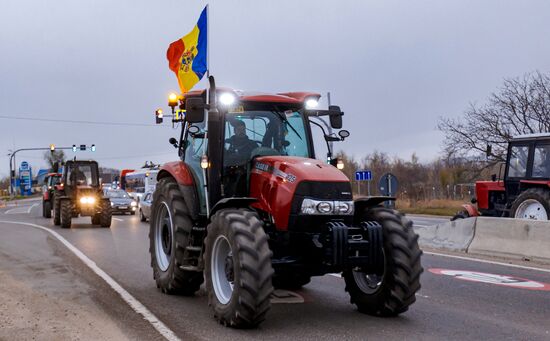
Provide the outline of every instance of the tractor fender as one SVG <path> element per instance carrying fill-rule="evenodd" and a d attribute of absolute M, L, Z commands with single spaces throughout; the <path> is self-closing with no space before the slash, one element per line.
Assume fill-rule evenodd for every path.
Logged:
<path fill-rule="evenodd" d="M 475 217 L 480 215 L 479 212 L 475 206 L 471 204 L 463 204 L 462 206 L 466 212 L 467 212 L 469 217 Z"/>
<path fill-rule="evenodd" d="M 195 186 L 195 182 L 190 170 L 189 171 L 188 165 L 181 161 L 177 161 L 164 164 L 157 175 L 157 182 L 163 178 L 171 177 L 177 182 L 179 189 L 183 196 L 192 220 L 197 220 L 200 212 L 201 212 L 199 198 L 197 191 L 197 186 Z"/>
<path fill-rule="evenodd" d="M 225 198 L 220 200 L 215 204 L 210 213 L 211 217 L 216 211 L 227 208 L 246 208 L 250 207 L 251 204 L 258 201 L 256 198 L 248 197 L 243 197 L 239 198 Z"/>
<path fill-rule="evenodd" d="M 369 197 L 361 197 L 354 200 L 354 206 L 355 212 L 359 212 L 366 208 L 377 206 L 385 201 L 395 201 L 396 199 L 395 197 L 383 196 L 371 196 Z"/>

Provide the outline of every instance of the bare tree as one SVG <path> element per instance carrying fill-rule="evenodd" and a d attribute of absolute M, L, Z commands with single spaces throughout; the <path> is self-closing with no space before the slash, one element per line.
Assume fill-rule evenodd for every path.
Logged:
<path fill-rule="evenodd" d="M 55 150 L 52 152 L 53 151 L 48 151 L 44 152 L 44 159 L 47 161 L 49 168 L 53 170 L 53 171 L 57 171 L 57 166 L 61 164 L 65 161 L 65 154 L 63 150 Z"/>
<path fill-rule="evenodd" d="M 550 132 L 550 76 L 538 72 L 526 74 L 523 78 L 506 79 L 502 87 L 490 95 L 486 104 L 479 106 L 472 104 L 465 112 L 464 117 L 455 119 L 451 118 L 440 118 L 438 128 L 445 133 L 444 150 L 448 157 L 465 157 L 482 159 L 487 150 L 487 145 L 491 145 L 491 156 L 494 161 L 504 161 L 506 157 L 506 149 L 508 141 L 514 136 L 533 133 Z"/>

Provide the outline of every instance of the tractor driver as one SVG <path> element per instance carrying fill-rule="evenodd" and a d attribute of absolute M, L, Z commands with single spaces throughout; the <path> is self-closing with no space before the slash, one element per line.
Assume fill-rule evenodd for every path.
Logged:
<path fill-rule="evenodd" d="M 70 179 L 71 183 L 78 185 L 86 184 L 87 178 L 86 180 L 86 175 L 78 168 L 80 167 L 77 167 L 73 168 L 70 175 Z"/>
<path fill-rule="evenodd" d="M 246 126 L 244 122 L 240 120 L 234 120 L 231 124 L 233 125 L 235 134 L 229 138 L 224 141 L 229 144 L 226 155 L 232 160 L 231 164 L 236 165 L 242 165 L 246 163 L 249 159 L 253 150 L 259 146 L 255 141 L 249 139 L 249 138 L 246 134 Z"/>

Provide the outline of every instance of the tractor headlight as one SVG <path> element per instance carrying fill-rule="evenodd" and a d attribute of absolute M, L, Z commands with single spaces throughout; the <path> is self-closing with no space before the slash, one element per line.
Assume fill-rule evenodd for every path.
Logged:
<path fill-rule="evenodd" d="M 234 103 L 236 99 L 234 95 L 230 93 L 223 93 L 219 96 L 219 100 L 222 105 L 227 106 L 228 106 Z"/>
<path fill-rule="evenodd" d="M 314 98 L 309 98 L 305 101 L 305 105 L 306 109 L 316 109 L 314 108 L 318 107 L 318 99 Z"/>
<path fill-rule="evenodd" d="M 316 200 L 307 198 L 302 201 L 301 212 L 302 214 L 315 215 L 349 215 L 353 214 L 354 208 L 353 201 L 338 201 Z"/>
<path fill-rule="evenodd" d="M 80 203 L 83 204 L 93 204 L 95 203 L 95 199 L 96 198 L 92 197 L 85 196 L 80 198 Z"/>
<path fill-rule="evenodd" d="M 137 202 L 136 201 L 132 201 L 131 204 L 132 208 L 133 207 L 137 206 Z"/>

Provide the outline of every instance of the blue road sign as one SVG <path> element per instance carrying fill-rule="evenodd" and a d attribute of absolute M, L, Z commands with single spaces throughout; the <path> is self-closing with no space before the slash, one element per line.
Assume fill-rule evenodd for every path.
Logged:
<path fill-rule="evenodd" d="M 356 171 L 355 174 L 355 180 L 358 181 L 370 181 L 372 178 L 372 174 L 370 170 L 363 170 L 361 171 Z"/>

